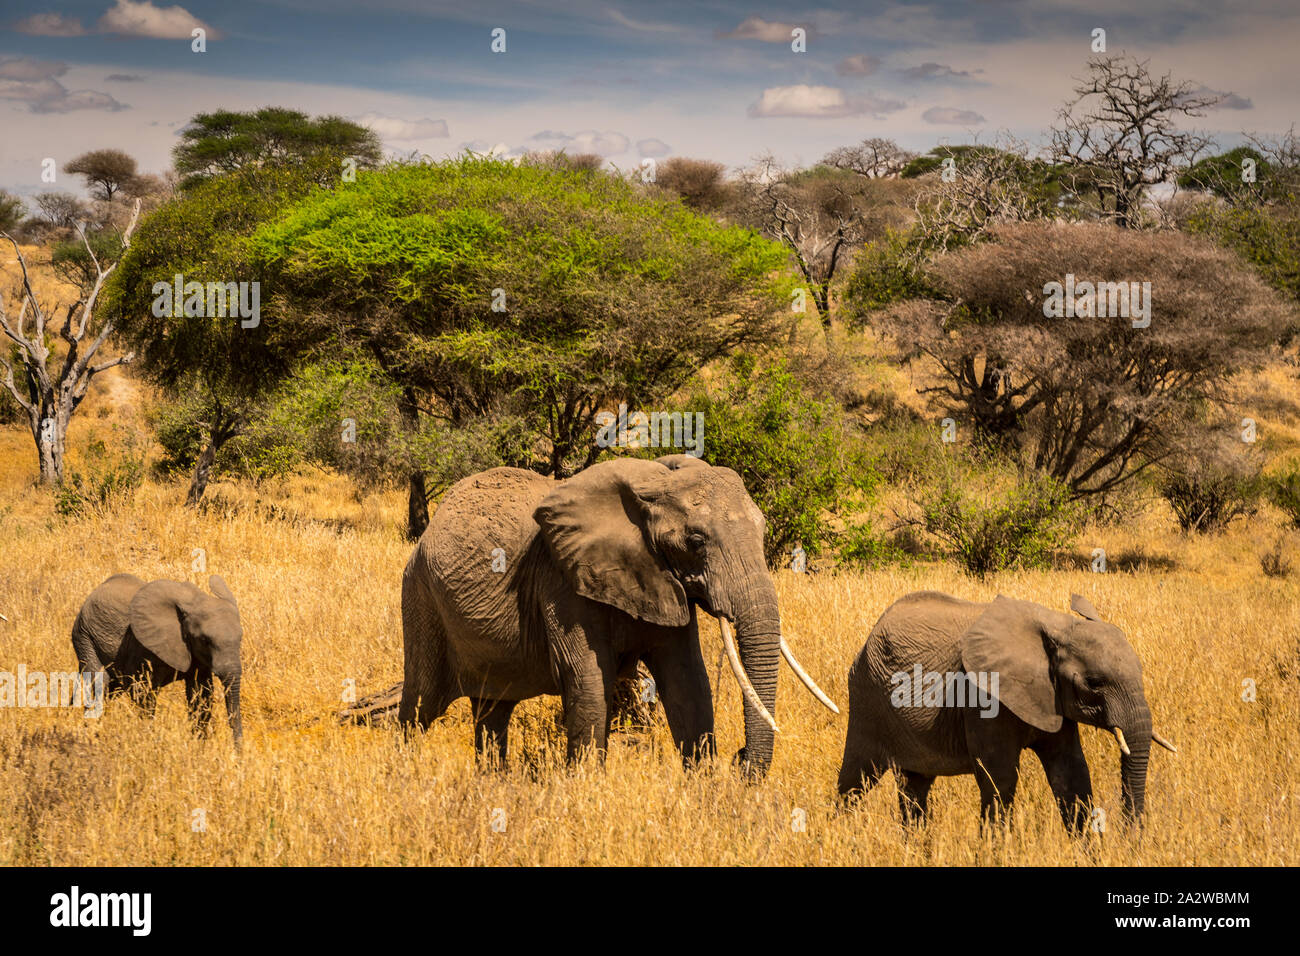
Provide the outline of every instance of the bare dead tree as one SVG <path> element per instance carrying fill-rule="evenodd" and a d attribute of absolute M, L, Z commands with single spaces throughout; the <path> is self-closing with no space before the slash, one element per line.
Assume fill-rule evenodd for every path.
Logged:
<path fill-rule="evenodd" d="M 1293 201 L 1300 192 L 1300 140 L 1293 124 L 1286 132 L 1277 138 L 1268 138 L 1255 134 L 1245 134 L 1248 141 L 1263 155 L 1271 170 L 1274 181 L 1264 193 L 1273 201 Z"/>
<path fill-rule="evenodd" d="M 876 137 L 866 139 L 856 145 L 839 147 L 827 153 L 821 164 L 851 171 L 868 178 L 897 178 L 907 163 L 917 155 L 904 149 L 892 140 Z"/>
<path fill-rule="evenodd" d="M 787 247 L 808 288 L 827 340 L 831 337 L 830 289 L 833 281 L 853 249 L 902 218 L 895 196 L 876 196 L 868 192 L 868 182 L 827 168 L 793 171 L 783 168 L 770 153 L 759 157 L 754 167 L 741 171 L 740 180 L 748 207 L 747 218 L 758 228 Z"/>
<path fill-rule="evenodd" d="M 96 332 L 95 308 L 104 285 L 118 263 L 105 264 L 96 257 L 82 225 L 76 228 L 94 265 L 96 279 L 67 310 L 58 334 L 67 344 L 67 353 L 59 369 L 52 368 L 52 350 L 47 340 L 47 322 L 55 316 L 44 311 L 34 290 L 26 260 L 16 240 L 7 233 L 0 234 L 12 244 L 21 270 L 22 303 L 17 316 L 13 318 L 0 295 L 0 332 L 15 345 L 21 365 L 22 386 L 17 383 L 14 363 L 0 352 L 1 381 L 27 415 L 38 453 L 41 484 L 56 485 L 62 484 L 66 433 L 70 419 L 86 395 L 94 376 L 112 367 L 130 362 L 133 352 L 93 365 L 93 359 L 113 331 L 112 320 L 101 321 Z M 130 221 L 121 237 L 123 254 L 127 249 L 138 220 L 140 205 L 138 199 Z M 29 333 L 29 315 L 34 325 Z"/>
<path fill-rule="evenodd" d="M 1031 159 L 1027 144 L 1004 134 L 991 146 L 951 147 L 951 159 L 916 197 L 914 207 L 917 228 L 924 241 L 913 245 L 913 253 L 917 258 L 948 251 L 951 246 L 980 239 L 993 227 L 1003 224 L 1057 218 L 1065 214 L 1056 207 L 1053 192 L 1047 187 L 1048 165 L 1044 161 Z M 941 155 L 945 149 L 941 147 L 933 152 Z"/>
<path fill-rule="evenodd" d="M 1118 55 L 1092 60 L 1088 77 L 1081 78 L 1073 99 L 1058 112 L 1058 125 L 1051 130 L 1051 150 L 1054 161 L 1062 166 L 1077 196 L 1096 196 L 1100 215 L 1127 229 L 1137 225 L 1142 198 L 1150 187 L 1164 183 L 1175 184 L 1177 174 L 1191 165 L 1213 143 L 1206 135 L 1179 128 L 1179 119 L 1202 116 L 1223 97 L 1189 81 L 1175 82 L 1168 73 L 1156 78 L 1149 72 L 1148 62 Z"/>

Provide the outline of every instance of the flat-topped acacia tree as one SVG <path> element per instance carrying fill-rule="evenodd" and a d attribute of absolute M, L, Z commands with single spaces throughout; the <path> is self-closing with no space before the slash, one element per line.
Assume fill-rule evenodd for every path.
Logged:
<path fill-rule="evenodd" d="M 512 463 L 562 477 L 597 460 L 594 414 L 624 402 L 632 409 L 654 409 L 707 363 L 742 346 L 771 339 L 790 281 L 783 273 L 784 251 L 751 231 L 721 225 L 605 172 L 469 156 L 438 163 L 395 164 L 372 172 L 360 171 L 355 182 L 312 194 L 253 235 L 249 249 L 264 283 L 263 322 L 295 330 L 273 338 L 321 354 L 368 354 L 398 387 L 402 419 L 414 427 L 421 414 L 437 415 L 456 427 L 506 417 L 524 423 L 526 456 Z M 423 473 L 410 474 L 409 533 L 418 537 L 428 519 Z"/>

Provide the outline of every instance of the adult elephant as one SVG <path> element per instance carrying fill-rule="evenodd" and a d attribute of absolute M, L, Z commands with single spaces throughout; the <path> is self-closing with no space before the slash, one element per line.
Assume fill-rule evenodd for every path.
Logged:
<path fill-rule="evenodd" d="M 778 663 L 783 653 L 805 684 L 834 709 L 794 659 L 782 637 L 775 589 L 763 556 L 764 519 L 734 471 L 675 454 L 658 460 L 620 459 L 599 463 L 562 482 L 515 468 L 495 468 L 462 480 L 448 491 L 406 566 L 403 581 L 404 684 L 398 714 L 400 722 L 426 727 L 460 696 L 470 697 L 478 753 L 505 758 L 509 717 L 517 701 L 548 693 L 562 697 L 570 761 L 586 746 L 605 751 L 615 680 L 643 661 L 654 678 L 673 738 L 686 764 L 714 753 L 712 699 L 697 632 L 697 607 L 719 618 L 728 660 L 744 695 L 745 745 L 736 756 L 750 774 L 763 774 L 773 754 Z"/>
<path fill-rule="evenodd" d="M 1153 731 L 1139 659 L 1120 629 L 1103 621 L 1087 599 L 1074 594 L 1071 606 L 1079 617 L 1001 595 L 986 605 L 928 591 L 908 594 L 882 613 L 850 670 L 848 728 L 838 787 L 842 797 L 865 792 L 890 768 L 896 772 L 905 821 L 925 813 L 929 790 L 936 776 L 975 774 L 980 793 L 983 819 L 999 817 L 1015 798 L 1021 750 L 1032 749 L 1041 761 L 1066 827 L 1077 832 L 1088 819 L 1092 795 L 1090 775 L 1080 744 L 1078 724 L 1087 724 L 1113 732 L 1121 751 L 1121 783 L 1125 815 L 1131 819 L 1142 817 L 1150 744 L 1174 748 Z"/>

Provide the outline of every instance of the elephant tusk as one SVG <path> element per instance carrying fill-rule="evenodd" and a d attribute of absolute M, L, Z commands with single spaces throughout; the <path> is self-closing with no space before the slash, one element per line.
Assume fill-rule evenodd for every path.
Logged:
<path fill-rule="evenodd" d="M 1131 752 L 1125 740 L 1122 730 L 1117 726 L 1111 729 L 1118 742 L 1119 747 L 1122 753 L 1126 756 L 1130 756 Z"/>
<path fill-rule="evenodd" d="M 1163 747 L 1171 752 L 1176 754 L 1178 752 L 1176 747 L 1153 731 L 1151 735 L 1152 741 Z"/>
<path fill-rule="evenodd" d="M 772 729 L 776 733 L 780 732 L 773 717 L 763 704 L 744 671 L 739 658 L 731 625 L 725 617 L 720 617 L 719 621 L 724 650 L 729 664 L 739 684 L 743 694 L 756 709 L 761 717 Z"/>
<path fill-rule="evenodd" d="M 780 642 L 781 652 L 786 661 L 801 681 L 814 696 L 824 705 L 834 713 L 838 715 L 841 711 L 820 688 L 794 657 L 793 653 L 783 635 Z"/>

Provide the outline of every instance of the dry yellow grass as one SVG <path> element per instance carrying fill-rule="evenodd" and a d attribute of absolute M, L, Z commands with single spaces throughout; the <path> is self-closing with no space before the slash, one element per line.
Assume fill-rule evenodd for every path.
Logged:
<path fill-rule="evenodd" d="M 982 840 L 976 823 L 977 795 L 971 778 L 940 779 L 932 796 L 933 820 L 924 835 L 903 838 L 888 778 L 857 810 L 838 814 L 831 805 L 845 722 L 822 709 L 785 673 L 778 702 L 783 732 L 769 779 L 747 787 L 721 759 L 711 772 L 684 774 L 663 727 L 647 735 L 617 735 L 605 767 L 564 768 L 553 697 L 521 705 L 512 728 L 512 767 L 501 774 L 477 771 L 463 701 L 421 738 L 403 743 L 393 730 L 334 726 L 345 679 L 375 690 L 400 678 L 399 582 L 408 547 L 399 534 L 400 499 L 390 495 L 357 503 L 324 476 L 295 480 L 261 497 L 281 504 L 331 501 L 353 527 L 305 518 L 267 518 L 250 491 L 218 485 L 225 506 L 200 515 L 179 507 L 184 488 L 148 485 L 135 503 L 103 519 L 66 521 L 12 466 L 13 434 L 4 435 L 5 502 L 0 508 L 0 632 L 0 669 L 67 670 L 74 666 L 68 634 L 81 599 L 107 574 L 128 568 L 143 576 L 205 581 L 191 570 L 193 548 L 205 549 L 209 571 L 225 575 L 239 596 L 246 633 L 245 751 L 235 758 L 224 729 L 211 740 L 190 737 L 178 684 L 164 691 L 156 720 L 143 719 L 128 701 L 112 700 L 99 721 L 70 710 L 0 709 L 0 861 L 17 864 L 1080 864 L 1295 864 L 1300 843 L 1296 583 L 1262 577 L 1256 560 L 1261 529 L 1245 525 L 1222 537 L 1190 542 L 1153 528 L 1097 529 L 1084 537 L 1104 541 L 1112 555 L 1141 546 L 1156 570 L 1129 572 L 1046 571 L 1008 574 L 977 584 L 945 564 L 856 575 L 778 575 L 784 617 L 801 658 L 833 697 L 845 703 L 847 668 L 877 615 L 897 596 L 920 587 L 980 598 L 1003 592 L 1064 607 L 1072 590 L 1082 592 L 1126 631 L 1145 663 L 1148 695 L 1160 729 L 1180 746 L 1180 755 L 1154 754 L 1148 797 L 1149 825 L 1139 840 L 1115 824 L 1101 838 L 1073 841 L 1062 831 L 1038 765 L 1026 754 L 1018 814 L 1010 834 Z M 1118 804 L 1117 753 L 1107 734 L 1083 731 L 1100 803 L 1113 814 Z M 724 673 L 717 704 L 720 745 L 728 757 L 742 738 L 738 689 Z M 1240 698 L 1247 677 L 1259 687 L 1254 704 Z M 717 659 L 716 628 L 705 635 L 707 659 Z M 198 808 L 206 813 L 206 831 L 191 829 Z M 504 812 L 505 832 L 491 828 L 497 808 Z M 794 828 L 797 809 L 806 814 L 806 830 Z"/>

